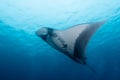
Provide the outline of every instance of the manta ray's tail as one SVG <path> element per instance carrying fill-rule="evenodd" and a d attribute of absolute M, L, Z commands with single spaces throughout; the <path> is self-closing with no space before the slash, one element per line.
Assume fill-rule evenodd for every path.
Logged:
<path fill-rule="evenodd" d="M 93 71 L 91 72 L 97 73 L 95 69 L 88 64 L 86 62 L 86 66 L 90 69 Z"/>

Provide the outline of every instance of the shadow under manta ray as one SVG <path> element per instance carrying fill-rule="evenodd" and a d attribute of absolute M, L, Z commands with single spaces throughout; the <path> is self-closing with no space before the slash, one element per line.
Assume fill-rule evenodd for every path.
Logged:
<path fill-rule="evenodd" d="M 105 22 L 106 21 L 102 21 L 100 22 L 90 23 L 82 24 L 74 26 L 71 28 L 63 30 L 58 30 L 50 28 L 44 27 L 40 29 L 37 31 L 36 32 L 37 36 L 41 37 L 43 40 L 56 49 L 60 51 L 69 57 L 76 62 L 82 64 L 86 64 L 87 66 L 86 60 L 85 51 L 87 44 L 92 36 L 99 27 L 102 26 Z"/>

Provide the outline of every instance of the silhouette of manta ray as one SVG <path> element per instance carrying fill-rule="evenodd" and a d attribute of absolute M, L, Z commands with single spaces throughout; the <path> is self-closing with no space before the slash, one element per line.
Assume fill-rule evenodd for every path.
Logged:
<path fill-rule="evenodd" d="M 44 27 L 40 29 L 36 32 L 37 36 L 41 37 L 43 40 L 53 47 L 66 55 L 76 62 L 82 64 L 86 64 L 87 66 L 86 60 L 85 51 L 87 44 L 92 36 L 100 26 L 101 26 L 106 22 L 104 21 L 100 21 L 102 22 L 91 23 L 87 23 L 74 26 L 71 28 L 63 30 L 58 30 L 50 28 Z M 90 67 L 89 64 L 88 66 Z"/>

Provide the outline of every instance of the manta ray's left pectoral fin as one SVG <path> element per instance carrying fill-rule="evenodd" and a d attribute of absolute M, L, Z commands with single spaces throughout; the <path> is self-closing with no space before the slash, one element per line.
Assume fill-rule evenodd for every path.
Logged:
<path fill-rule="evenodd" d="M 83 24 L 78 26 L 83 27 L 83 25 L 87 27 L 79 34 L 80 35 L 76 38 L 75 42 L 74 51 L 73 57 L 78 61 L 81 63 L 82 63 L 86 64 L 86 60 L 85 53 L 87 51 L 85 51 L 87 44 L 93 35 L 98 29 L 98 28 L 104 24 L 106 22 L 102 21 L 102 22 L 91 23 L 87 23 L 90 25 Z"/>

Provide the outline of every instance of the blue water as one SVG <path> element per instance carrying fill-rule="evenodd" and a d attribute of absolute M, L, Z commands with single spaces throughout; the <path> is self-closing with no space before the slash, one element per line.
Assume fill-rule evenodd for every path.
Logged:
<path fill-rule="evenodd" d="M 0 0 L 0 80 L 120 80 L 120 0 Z M 63 29 L 68 28 L 77 24 L 91 22 L 103 21 L 101 20 L 106 20 L 106 23 L 94 34 L 89 43 L 86 50 L 87 62 L 91 67 L 95 69 L 97 73 L 92 72 L 87 66 L 84 66 L 76 63 L 60 52 L 54 49 L 39 38 L 35 35 L 35 31 L 40 28 L 43 27 L 48 27 L 56 29 Z"/>

